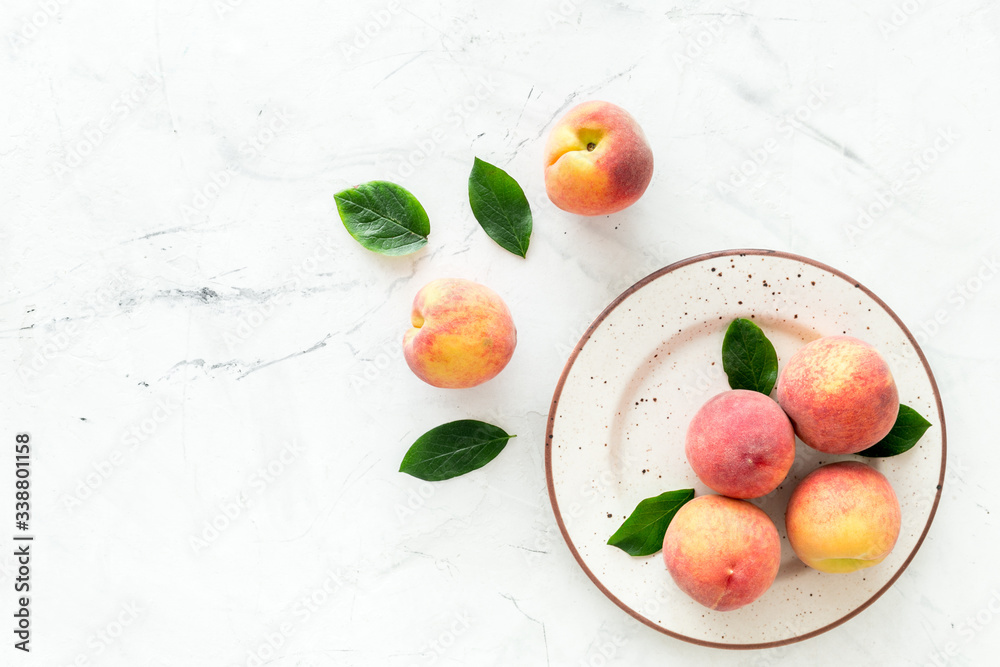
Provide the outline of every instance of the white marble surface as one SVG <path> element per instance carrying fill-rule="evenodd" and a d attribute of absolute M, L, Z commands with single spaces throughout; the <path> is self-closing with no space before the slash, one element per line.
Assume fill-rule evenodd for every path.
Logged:
<path fill-rule="evenodd" d="M 659 665 L 663 664 L 984 665 L 1000 650 L 1000 607 L 996 411 L 1000 179 L 1000 8 L 988 0 L 886 0 L 840 3 L 734 0 L 730 2 L 353 2 L 226 0 L 195 2 L 12 0 L 0 12 L 2 363 L 3 515 L 0 606 L 13 627 L 13 437 L 24 430 L 34 437 L 32 653 L 16 651 L 8 628 L 0 663 L 16 665 Z M 732 247 L 769 247 L 809 256 L 848 273 L 877 293 L 918 336 L 938 380 L 948 418 L 949 472 L 936 520 L 922 548 L 895 586 L 860 616 L 810 641 L 768 651 L 728 652 L 685 644 L 640 625 L 607 600 L 579 569 L 556 528 L 544 480 L 544 424 L 552 392 L 570 350 L 591 320 L 625 287 L 661 266 L 701 252 Z M 543 139 L 554 118 L 578 101 L 613 100 L 637 116 L 653 146 L 657 167 L 648 193 L 631 209 L 608 218 L 584 219 L 558 211 L 545 198 L 540 164 Z M 475 279 L 502 293 L 516 317 L 520 347 L 500 377 L 471 391 L 438 390 L 423 384 L 404 366 L 399 345 L 416 289 L 442 275 Z M 350 239 L 337 218 L 332 194 L 372 178 L 394 180 L 414 191 L 429 212 L 433 230 L 428 247 L 404 259 L 373 256 Z M 519 436 L 488 468 L 446 483 L 427 485 L 396 471 L 403 452 L 418 435 L 441 422 L 468 417 L 493 421 Z M 467 205 L 466 182 L 474 155 L 502 166 L 519 180 L 532 202 L 536 225 L 526 262 L 496 247 L 478 228 Z"/>

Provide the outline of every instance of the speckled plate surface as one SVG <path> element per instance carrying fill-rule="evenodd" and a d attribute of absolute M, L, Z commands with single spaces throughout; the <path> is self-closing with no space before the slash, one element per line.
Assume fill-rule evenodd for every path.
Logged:
<path fill-rule="evenodd" d="M 546 437 L 546 468 L 549 493 L 558 524 L 576 560 L 595 584 L 617 605 L 643 623 L 679 639 L 723 648 L 764 648 L 802 640 L 833 628 L 868 607 L 898 578 L 920 546 L 935 514 L 945 473 L 946 443 L 943 411 L 933 375 L 913 336 L 879 297 L 839 271 L 806 258 L 765 250 L 738 250 L 693 257 L 657 271 L 622 294 L 596 319 L 569 358 L 554 394 Z M 698 496 L 710 492 L 695 476 L 684 456 L 684 436 L 691 417 L 708 398 L 729 388 L 721 363 L 721 345 L 727 325 L 736 317 L 753 318 L 776 347 L 780 366 L 802 345 L 823 335 L 849 334 L 873 344 L 889 362 L 902 400 L 934 424 L 910 452 L 888 459 L 824 455 L 797 442 L 796 461 L 787 479 L 774 493 L 753 501 L 772 517 L 783 540 L 780 572 L 772 588 L 753 604 L 731 612 L 714 612 L 694 602 L 676 587 L 663 565 L 661 554 L 636 559 L 605 543 L 640 500 L 669 490 L 694 487 Z M 888 477 L 902 505 L 902 531 L 893 553 L 878 566 L 849 574 L 824 574 L 805 567 L 794 555 L 785 536 L 783 515 L 788 496 L 799 480 L 822 463 L 851 459 L 865 460 Z"/>

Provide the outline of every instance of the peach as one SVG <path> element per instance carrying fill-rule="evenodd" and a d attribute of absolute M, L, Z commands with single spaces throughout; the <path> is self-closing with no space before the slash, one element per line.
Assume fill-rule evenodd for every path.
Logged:
<path fill-rule="evenodd" d="M 475 386 L 493 378 L 506 366 L 513 354 L 516 344 L 516 331 L 510 312 L 501 297 L 492 290 L 475 282 L 462 279 L 439 279 L 425 285 L 415 296 L 411 317 L 413 327 L 404 335 L 403 346 L 405 360 L 411 369 L 420 379 L 436 387 L 462 388 Z"/>
<path fill-rule="evenodd" d="M 792 426 L 784 412 L 772 399 L 756 391 L 732 390 L 714 396 L 699 409 L 688 427 L 685 445 L 688 461 L 701 481 L 718 493 L 735 498 L 754 498 L 771 492 L 784 480 L 794 461 L 795 455 L 795 435 Z"/>
<path fill-rule="evenodd" d="M 644 133 L 634 118 L 622 108 L 605 101 L 589 101 L 573 107 L 555 125 L 549 135 L 545 149 L 545 187 L 550 200 L 558 207 L 568 212 L 591 216 L 610 214 L 621 210 L 635 203 L 645 191 L 651 180 L 653 171 L 653 154 Z"/>
<path fill-rule="evenodd" d="M 901 525 L 901 512 L 898 500 L 889 482 L 881 473 L 860 462 L 846 461 L 822 466 L 805 477 L 794 490 L 787 506 L 785 520 L 788 539 L 797 556 L 807 565 L 822 572 L 835 573 L 850 572 L 875 565 L 889 555 L 897 540 Z"/>
<path fill-rule="evenodd" d="M 697 497 L 683 505 L 670 522 L 664 538 L 663 554 L 667 569 L 678 586 L 694 600 L 711 609 L 726 611 L 743 607 L 760 597 L 773 584 L 779 568 L 781 546 L 778 532 L 773 522 L 762 510 L 746 501 L 713 495 Z"/>
<path fill-rule="evenodd" d="M 796 433 L 807 445 L 825 453 L 848 454 L 859 452 L 879 442 L 892 429 L 898 414 L 899 402 L 897 389 L 888 365 L 875 348 L 856 338 L 838 335 L 825 337 L 815 340 L 796 351 L 787 362 L 777 381 L 776 398 L 792 422 Z"/>

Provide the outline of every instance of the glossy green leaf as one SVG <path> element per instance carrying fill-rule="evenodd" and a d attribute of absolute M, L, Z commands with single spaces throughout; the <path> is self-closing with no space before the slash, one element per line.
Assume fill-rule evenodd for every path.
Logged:
<path fill-rule="evenodd" d="M 775 349 L 763 332 L 756 324 L 746 319 L 738 318 L 733 321 L 728 328 L 724 338 L 722 347 L 723 367 L 727 375 L 731 388 L 755 391 L 769 395 L 774 387 L 778 374 L 778 363 Z"/>
<path fill-rule="evenodd" d="M 428 216 L 419 201 L 407 190 L 401 186 L 387 181 L 372 181 L 334 194 L 339 214 L 347 230 L 363 247 L 378 253 L 392 256 L 409 254 L 426 245 L 430 229 Z"/>
<path fill-rule="evenodd" d="M 427 481 L 439 481 L 462 475 L 482 467 L 494 459 L 504 448 L 509 440 L 514 437 L 496 426 L 476 420 L 460 420 L 441 425 L 420 436 L 409 449 L 402 460 L 400 471 Z"/>
<path fill-rule="evenodd" d="M 644 556 L 652 554 L 662 549 L 665 534 L 670 522 L 678 510 L 687 502 L 694 498 L 695 493 L 693 489 L 684 489 L 664 493 L 655 497 L 642 500 L 615 533 L 608 540 L 607 544 L 618 547 L 632 556 Z"/>
<path fill-rule="evenodd" d="M 880 441 L 871 447 L 858 453 L 859 455 L 869 457 L 889 457 L 901 454 L 909 450 L 916 444 L 931 425 L 924 417 L 908 406 L 900 404 L 899 410 L 895 424 L 887 435 Z"/>
<path fill-rule="evenodd" d="M 517 181 L 500 168 L 476 158 L 469 179 L 469 199 L 474 215 L 486 233 L 503 248 L 518 256 L 525 257 L 528 249 L 532 227 L 532 217 L 528 200 Z"/>

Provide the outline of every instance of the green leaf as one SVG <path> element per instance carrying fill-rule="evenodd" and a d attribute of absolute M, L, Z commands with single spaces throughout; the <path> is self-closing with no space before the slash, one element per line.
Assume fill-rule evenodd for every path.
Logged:
<path fill-rule="evenodd" d="M 916 444 L 931 425 L 926 419 L 913 409 L 908 406 L 900 404 L 896 422 L 888 434 L 880 441 L 871 447 L 858 453 L 859 455 L 869 457 L 889 457 L 904 453 L 910 449 Z"/>
<path fill-rule="evenodd" d="M 532 227 L 532 217 L 528 201 L 518 182 L 500 168 L 476 158 L 469 179 L 469 199 L 474 215 L 486 233 L 500 246 L 514 254 L 525 257 L 528 249 Z"/>
<path fill-rule="evenodd" d="M 757 325 L 746 319 L 738 318 L 731 323 L 725 335 L 722 347 L 723 367 L 728 377 L 731 388 L 757 391 L 766 395 L 770 394 L 776 382 L 778 373 L 778 362 L 774 347 Z"/>
<path fill-rule="evenodd" d="M 482 467 L 495 458 L 505 447 L 509 439 L 514 437 L 496 426 L 476 420 L 460 420 L 441 425 L 429 431 L 416 440 L 404 456 L 399 471 L 427 481 L 439 481 L 462 475 Z"/>
<path fill-rule="evenodd" d="M 339 214 L 347 230 L 363 247 L 381 254 L 394 256 L 410 254 L 425 245 L 430 231 L 430 224 L 427 214 L 417 199 L 403 187 L 387 181 L 372 181 L 334 194 Z"/>
<path fill-rule="evenodd" d="M 664 493 L 655 497 L 642 500 L 635 509 L 608 541 L 607 545 L 616 546 L 632 556 L 646 556 L 661 550 L 668 525 L 680 507 L 694 497 L 694 489 L 684 489 Z"/>

